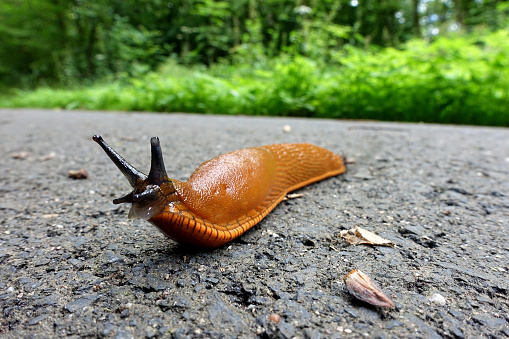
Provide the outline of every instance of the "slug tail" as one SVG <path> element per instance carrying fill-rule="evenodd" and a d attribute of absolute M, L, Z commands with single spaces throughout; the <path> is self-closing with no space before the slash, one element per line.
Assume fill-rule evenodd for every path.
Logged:
<path fill-rule="evenodd" d="M 99 144 L 105 152 L 110 158 L 117 167 L 127 179 L 132 187 L 136 187 L 137 183 L 146 179 L 146 175 L 139 171 L 130 164 L 121 156 L 106 143 L 100 135 L 94 135 L 92 138 L 95 142 Z M 128 202 L 124 200 L 123 202 Z"/>

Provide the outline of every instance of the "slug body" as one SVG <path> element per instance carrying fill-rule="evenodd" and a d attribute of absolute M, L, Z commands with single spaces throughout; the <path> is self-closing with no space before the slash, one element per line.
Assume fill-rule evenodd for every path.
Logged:
<path fill-rule="evenodd" d="M 341 157 L 323 148 L 309 144 L 279 144 L 243 149 L 224 154 L 205 162 L 197 168 L 186 182 L 168 178 L 164 166 L 159 138 L 151 138 L 152 162 L 150 172 L 148 176 L 137 170 L 105 143 L 101 136 L 92 137 L 104 150 L 126 177 L 134 190 L 122 198 L 114 199 L 114 203 L 132 203 L 129 218 L 141 218 L 147 220 L 153 224 L 168 237 L 178 242 L 207 247 L 218 247 L 236 238 L 258 223 L 283 200 L 287 193 L 294 190 L 325 178 L 343 173 L 346 169 Z"/>

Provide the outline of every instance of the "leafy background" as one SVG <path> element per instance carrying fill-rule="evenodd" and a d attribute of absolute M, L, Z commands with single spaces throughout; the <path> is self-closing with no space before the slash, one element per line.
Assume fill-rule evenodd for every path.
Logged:
<path fill-rule="evenodd" d="M 313 1 L 239 0 L 235 1 L 191 0 L 170 1 L 152 0 L 127 1 L 5 0 L 0 3 L 0 89 L 0 106 L 78 109 L 93 109 L 271 115 L 430 122 L 509 126 L 509 2 L 500 0 L 367 0 Z"/>

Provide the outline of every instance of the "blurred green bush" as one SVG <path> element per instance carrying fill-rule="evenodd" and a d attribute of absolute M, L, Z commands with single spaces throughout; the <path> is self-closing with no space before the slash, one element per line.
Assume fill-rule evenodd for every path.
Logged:
<path fill-rule="evenodd" d="M 117 110 L 296 116 L 330 118 L 363 119 L 504 126 L 509 125 L 509 29 L 436 39 L 431 44 L 419 39 L 412 40 L 400 49 L 388 48 L 371 48 L 367 50 L 348 45 L 332 55 L 327 63 L 309 59 L 291 51 L 274 58 L 268 58 L 255 51 L 262 49 L 253 44 L 249 53 L 241 49 L 235 51 L 234 62 L 221 62 L 209 67 L 183 67 L 170 58 L 156 72 L 143 72 L 137 78 L 128 74 L 93 86 L 71 90 L 40 88 L 32 92 L 19 90 L 12 95 L 0 97 L 0 107 L 36 107 L 74 109 L 78 108 Z"/>

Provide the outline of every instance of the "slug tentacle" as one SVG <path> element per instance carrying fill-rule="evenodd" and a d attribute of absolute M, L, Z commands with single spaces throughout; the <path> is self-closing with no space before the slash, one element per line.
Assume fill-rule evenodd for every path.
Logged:
<path fill-rule="evenodd" d="M 165 168 L 163 158 L 160 142 L 158 137 L 152 137 L 151 140 L 151 166 L 148 178 L 149 183 L 153 185 L 161 185 L 161 184 L 169 181 Z"/>
<path fill-rule="evenodd" d="M 161 192 L 160 187 L 156 185 L 148 185 L 143 192 L 139 193 L 133 195 L 133 202 L 139 202 L 149 200 L 156 200 L 159 195 Z"/>
<path fill-rule="evenodd" d="M 151 139 L 151 168 L 148 176 L 138 171 L 106 144 L 99 135 L 92 137 L 104 150 L 126 177 L 134 188 L 132 192 L 121 198 L 115 199 L 114 203 L 132 203 L 128 218 L 141 218 L 149 221 L 170 238 L 179 242 L 208 247 L 218 247 L 236 238 L 258 223 L 283 200 L 288 192 L 320 180 L 343 173 L 346 169 L 344 160 L 339 156 L 323 148 L 309 144 L 282 144 L 243 149 L 225 154 L 205 162 L 184 182 L 168 178 L 164 165 L 159 139 L 155 137 Z"/>
<path fill-rule="evenodd" d="M 100 135 L 94 135 L 93 140 L 99 144 L 114 163 L 122 173 L 127 179 L 132 187 L 136 187 L 139 182 L 144 180 L 148 177 L 146 175 L 139 171 L 130 164 L 107 144 Z"/>
<path fill-rule="evenodd" d="M 131 192 L 126 195 L 120 198 L 115 199 L 113 200 L 113 204 L 130 203 L 134 203 L 133 192 Z"/>

